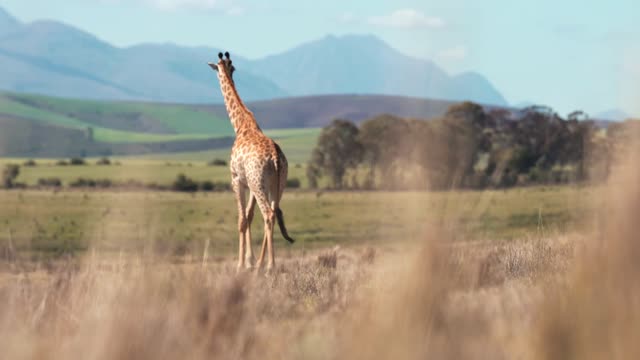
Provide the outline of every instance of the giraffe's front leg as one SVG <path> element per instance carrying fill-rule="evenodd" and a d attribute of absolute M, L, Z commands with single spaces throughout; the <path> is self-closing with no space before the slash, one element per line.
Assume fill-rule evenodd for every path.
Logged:
<path fill-rule="evenodd" d="M 257 261 L 257 265 L 256 265 L 258 269 L 262 269 L 263 264 L 264 262 L 264 258 L 266 253 L 267 235 L 265 232 L 263 239 L 261 250 L 260 254 Z"/>

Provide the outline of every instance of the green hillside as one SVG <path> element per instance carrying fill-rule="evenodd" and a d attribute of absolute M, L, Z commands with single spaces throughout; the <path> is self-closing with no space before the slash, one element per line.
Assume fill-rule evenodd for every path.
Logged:
<path fill-rule="evenodd" d="M 80 123 L 84 126 L 90 126 L 127 131 L 174 134 L 202 134 L 220 136 L 229 136 L 233 134 L 233 130 L 226 116 L 222 117 L 209 113 L 188 105 L 177 105 L 153 103 L 115 102 L 65 99 L 23 94 L 5 96 L 9 101 L 20 104 L 32 109 L 40 109 L 53 115 L 64 116 L 74 124 Z"/>
<path fill-rule="evenodd" d="M 168 105 L 71 100 L 29 95 L 0 95 L 0 114 L 62 127 L 85 130 L 92 127 L 95 141 L 115 143 L 164 142 L 181 140 L 214 138 L 231 136 L 233 131 L 227 119 L 218 118 L 198 110 L 178 105 Z M 149 128 L 145 130 L 144 123 Z"/>
<path fill-rule="evenodd" d="M 223 106 L 206 107 L 194 105 L 96 101 L 65 99 L 35 95 L 0 93 L 0 156 L 23 157 L 117 156 L 142 156 L 160 159 L 193 160 L 207 161 L 213 158 L 227 158 L 233 137 L 233 131 Z M 266 133 L 278 141 L 291 155 L 293 161 L 302 163 L 307 160 L 319 132 L 317 128 L 285 129 L 270 129 Z"/>
<path fill-rule="evenodd" d="M 266 130 L 265 133 L 276 140 L 285 153 L 290 164 L 294 166 L 297 164 L 303 165 L 309 160 L 312 151 L 316 144 L 321 129 L 314 128 L 308 129 L 282 129 Z M 147 159 L 151 159 L 175 161 L 208 161 L 212 159 L 228 159 L 230 155 L 230 147 L 212 149 L 203 151 L 189 152 L 163 153 L 144 155 L 143 158 Z"/>

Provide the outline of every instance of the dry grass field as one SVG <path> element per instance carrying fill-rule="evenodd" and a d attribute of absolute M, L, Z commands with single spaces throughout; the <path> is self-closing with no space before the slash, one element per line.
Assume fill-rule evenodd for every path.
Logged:
<path fill-rule="evenodd" d="M 439 358 L 478 358 L 508 358 L 526 352 L 521 335 L 532 330 L 536 307 L 541 305 L 544 283 L 557 283 L 558 274 L 567 270 L 577 240 L 569 237 L 513 242 L 500 246 L 483 243 L 448 247 L 445 234 L 425 240 L 425 246 L 388 247 L 384 246 L 321 250 L 281 257 L 277 270 L 269 276 L 253 273 L 236 274 L 234 261 L 211 262 L 204 258 L 176 263 L 151 256 L 102 257 L 93 253 L 76 260 L 60 260 L 43 264 L 15 264 L 6 268 L 0 280 L 0 299 L 4 305 L 0 313 L 0 344 L 5 355 L 12 359 L 93 359 L 308 358 L 419 358 L 426 354 L 437 354 Z"/>
<path fill-rule="evenodd" d="M 303 220 L 304 210 L 314 214 L 317 224 L 329 225 L 317 247 L 287 251 L 282 242 L 276 244 L 278 267 L 269 275 L 257 272 L 236 274 L 232 251 L 210 251 L 215 241 L 182 252 L 149 251 L 149 247 L 109 248 L 88 243 L 86 250 L 64 252 L 52 257 L 31 256 L 28 251 L 3 246 L 0 277 L 0 347 L 3 359 L 633 359 L 640 355 L 637 337 L 640 330 L 640 278 L 637 214 L 640 213 L 640 172 L 633 161 L 619 167 L 607 188 L 534 188 L 509 192 L 402 194 L 289 194 L 283 203 L 291 231 L 304 235 L 312 222 Z M 137 219 L 136 205 L 123 205 L 121 196 L 143 196 L 125 204 L 162 204 L 143 195 L 22 192 L 22 200 L 42 197 L 38 206 L 29 208 L 29 201 L 21 202 L 19 192 L 3 193 L 3 220 L 14 225 L 18 242 L 20 230 L 27 227 L 24 214 L 36 214 L 44 222 L 55 208 L 71 217 L 65 222 L 81 216 L 73 212 L 84 208 L 90 213 L 112 209 L 102 219 L 104 226 L 85 226 L 84 234 L 96 234 L 103 230 L 113 238 L 127 232 L 125 218 Z M 212 201 L 222 208 L 230 200 L 166 194 L 164 206 L 175 208 L 165 216 L 149 219 L 168 219 L 200 202 Z M 358 234 L 382 219 L 397 219 L 371 231 L 385 235 L 374 241 L 342 242 L 340 237 Z M 499 230 L 478 231 L 483 216 Z M 64 202 L 47 202 L 47 196 L 67 196 L 67 208 Z M 564 222 L 554 225 L 553 218 L 565 218 Z M 130 209 L 124 215 L 113 209 Z"/>

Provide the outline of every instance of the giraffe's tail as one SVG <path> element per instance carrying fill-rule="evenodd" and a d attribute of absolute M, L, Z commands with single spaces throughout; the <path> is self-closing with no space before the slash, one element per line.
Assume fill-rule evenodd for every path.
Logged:
<path fill-rule="evenodd" d="M 284 238 L 290 243 L 294 243 L 295 241 L 294 239 L 289 236 L 284 222 L 284 216 L 282 211 L 279 207 L 275 209 L 275 210 L 277 221 L 281 232 Z"/>

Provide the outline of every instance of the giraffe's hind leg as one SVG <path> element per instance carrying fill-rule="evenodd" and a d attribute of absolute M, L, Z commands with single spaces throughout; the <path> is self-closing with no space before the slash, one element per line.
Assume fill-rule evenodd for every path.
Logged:
<path fill-rule="evenodd" d="M 247 218 L 245 212 L 245 196 L 246 188 L 236 181 L 233 181 L 232 185 L 236 198 L 238 209 L 238 222 L 239 244 L 239 253 L 237 269 L 240 270 L 244 267 L 245 245 L 245 235 L 247 227 Z"/>
<path fill-rule="evenodd" d="M 268 255 L 267 269 L 271 268 L 275 265 L 273 255 L 272 238 L 273 228 L 275 217 L 275 213 L 271 208 L 268 201 L 268 198 L 264 192 L 256 192 L 255 196 L 256 200 L 264 219 L 264 236 L 261 251 L 257 263 L 257 267 L 261 268 L 264 262 L 265 255 Z"/>
<path fill-rule="evenodd" d="M 251 226 L 255 211 L 256 200 L 254 195 L 250 192 L 249 201 L 246 208 L 246 216 L 247 222 L 245 234 L 245 251 L 246 249 L 245 258 L 245 267 L 249 269 L 253 267 L 255 260 L 252 250 L 251 241 Z"/>

